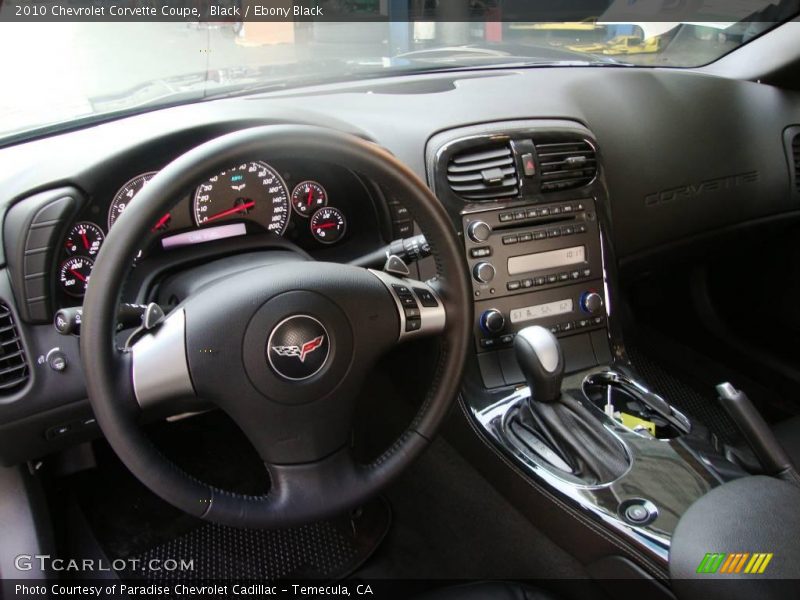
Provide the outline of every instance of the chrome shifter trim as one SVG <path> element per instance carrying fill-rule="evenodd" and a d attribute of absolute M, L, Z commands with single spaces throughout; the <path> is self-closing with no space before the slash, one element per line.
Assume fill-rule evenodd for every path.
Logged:
<path fill-rule="evenodd" d="M 698 498 L 711 489 L 712 484 L 701 475 L 695 464 L 690 464 L 676 446 L 675 440 L 662 440 L 645 437 L 631 430 L 609 417 L 581 394 L 579 400 L 598 417 L 598 424 L 613 433 L 623 445 L 630 459 L 630 466 L 626 472 L 614 481 L 593 485 L 587 484 L 564 472 L 560 472 L 535 452 L 524 452 L 508 438 L 505 429 L 508 417 L 530 399 L 530 388 L 524 387 L 483 409 L 477 409 L 466 403 L 483 434 L 521 467 L 530 476 L 570 500 L 593 518 L 656 558 L 667 563 L 671 538 L 680 515 Z M 642 525 L 635 525 L 624 519 L 621 509 L 625 502 L 635 499 L 642 499 L 657 507 L 657 516 L 652 522 Z M 603 369 L 591 372 L 585 379 L 611 373 L 632 382 L 629 378 Z M 644 386 L 635 384 L 645 391 Z"/>

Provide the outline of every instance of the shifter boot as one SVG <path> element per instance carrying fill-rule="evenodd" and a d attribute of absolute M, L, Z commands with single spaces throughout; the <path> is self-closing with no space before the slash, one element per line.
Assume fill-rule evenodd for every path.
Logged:
<path fill-rule="evenodd" d="M 515 418 L 515 425 L 521 426 L 529 434 L 535 435 L 559 460 L 553 460 L 549 453 L 529 443 L 525 444 L 538 453 L 555 467 L 568 472 L 589 484 L 605 483 L 617 479 L 628 469 L 629 461 L 623 446 L 610 431 L 605 428 L 598 418 L 568 392 L 564 392 L 557 402 L 544 403 L 533 400 L 521 407 Z M 525 441 L 518 431 L 516 435 L 521 441 Z"/>

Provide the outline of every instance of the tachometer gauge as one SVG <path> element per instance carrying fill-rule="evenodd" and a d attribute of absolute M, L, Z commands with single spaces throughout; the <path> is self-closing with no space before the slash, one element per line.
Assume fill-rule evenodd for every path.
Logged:
<path fill-rule="evenodd" d="M 300 216 L 307 217 L 311 216 L 315 211 L 327 205 L 328 198 L 325 188 L 320 184 L 314 181 L 305 181 L 298 184 L 293 190 L 291 199 L 293 208 Z"/>
<path fill-rule="evenodd" d="M 65 243 L 65 248 L 66 254 L 70 256 L 75 255 L 95 256 L 99 250 L 105 238 L 103 231 L 96 224 L 89 222 L 80 222 L 73 226 L 67 236 Z"/>
<path fill-rule="evenodd" d="M 337 242 L 343 237 L 346 230 L 346 220 L 343 213 L 339 209 L 332 207 L 325 207 L 315 212 L 311 218 L 310 224 L 312 233 L 315 239 L 321 243 L 330 244 Z"/>
<path fill-rule="evenodd" d="M 115 195 L 110 206 L 108 216 L 108 228 L 110 229 L 130 203 L 141 190 L 157 173 L 157 171 L 152 171 L 137 176 L 125 183 Z M 171 220 L 171 216 L 168 212 L 153 226 L 152 231 L 159 232 L 167 230 Z"/>
<path fill-rule="evenodd" d="M 288 188 L 275 169 L 263 162 L 254 162 L 242 164 L 222 172 L 199 186 L 195 194 L 193 206 L 196 225 L 202 226 L 224 220 L 249 220 L 257 223 L 268 231 L 282 235 L 288 226 L 290 205 Z"/>
<path fill-rule="evenodd" d="M 77 297 L 83 296 L 86 290 L 94 263 L 90 258 L 79 256 L 75 256 L 63 262 L 59 269 L 59 283 L 63 291 L 67 294 Z"/>

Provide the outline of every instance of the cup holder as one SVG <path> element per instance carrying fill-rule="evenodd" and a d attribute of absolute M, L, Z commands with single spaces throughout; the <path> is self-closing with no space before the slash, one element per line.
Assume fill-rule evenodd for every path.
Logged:
<path fill-rule="evenodd" d="M 588 376 L 583 383 L 583 390 L 586 397 L 601 411 L 608 413 L 606 406 L 610 403 L 614 408 L 614 419 L 622 425 L 643 436 L 666 440 L 675 438 L 689 433 L 690 427 L 688 419 L 673 409 L 661 398 L 634 381 L 614 372 L 603 372 Z"/>

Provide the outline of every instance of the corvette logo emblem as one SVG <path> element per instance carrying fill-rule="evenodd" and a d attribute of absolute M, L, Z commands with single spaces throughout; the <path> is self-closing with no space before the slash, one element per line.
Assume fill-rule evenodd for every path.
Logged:
<path fill-rule="evenodd" d="M 321 347 L 324 341 L 325 337 L 323 334 L 305 343 L 301 346 L 272 346 L 273 351 L 280 356 L 293 357 L 298 357 L 301 362 L 305 362 L 306 356 Z"/>

